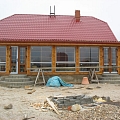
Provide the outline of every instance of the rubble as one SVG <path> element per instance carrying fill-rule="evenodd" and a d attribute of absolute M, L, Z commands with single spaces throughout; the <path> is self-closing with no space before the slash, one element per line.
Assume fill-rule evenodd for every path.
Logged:
<path fill-rule="evenodd" d="M 28 92 L 32 91 L 31 87 L 27 86 L 26 85 L 26 89 L 20 88 L 22 89 L 11 88 L 13 89 L 4 88 L 0 88 L 1 90 L 1 98 L 0 98 L 2 102 L 0 105 L 0 111 L 1 109 L 0 115 L 0 119 L 2 120 L 15 119 L 24 120 L 28 119 L 55 120 L 106 120 L 119 120 L 120 118 L 120 101 L 119 90 L 120 90 L 118 85 L 107 85 L 107 86 L 103 84 L 99 86 L 95 84 L 95 85 L 84 86 L 78 85 L 75 86 L 70 88 L 66 87 L 54 88 L 56 87 L 35 87 L 36 91 L 32 94 L 25 94 Z M 54 102 L 54 104 L 59 112 L 59 116 L 48 103 L 46 99 L 48 97 L 50 101 Z M 72 111 L 71 108 L 76 104 L 77 104 L 81 106 L 80 110 L 78 110 Z M 60 103 L 58 102 L 63 102 L 63 104 L 67 103 L 67 101 L 73 104 L 64 107 L 60 107 Z M 75 101 L 81 99 L 79 98 L 86 99 L 90 102 L 81 102 L 83 104 L 78 104 L 79 100 L 75 103 L 74 104 Z M 11 108 L 13 109 L 4 109 L 4 106 L 8 106 L 10 103 L 14 103 L 14 107 Z M 89 101 L 92 99 L 92 102 Z M 93 88 L 93 91 L 92 89 L 88 88 Z M 27 116 L 24 115 L 27 114 Z M 31 117 L 36 117 L 34 118 Z"/>
<path fill-rule="evenodd" d="M 4 106 L 4 109 L 12 109 L 13 107 L 13 105 L 11 104 Z"/>
<path fill-rule="evenodd" d="M 81 95 L 73 96 L 59 97 L 52 97 L 51 99 L 56 105 L 57 103 L 58 108 L 68 108 L 66 107 L 71 106 L 75 104 L 81 104 L 79 105 L 88 104 L 94 103 L 109 102 L 110 101 L 110 97 L 103 97 L 105 96 L 101 97 L 97 96 L 96 95 L 91 97 L 92 96 L 88 96 L 83 94 Z"/>
<path fill-rule="evenodd" d="M 74 112 L 68 111 L 64 111 L 61 113 L 61 117 L 60 120 L 120 120 L 120 107 L 108 104 L 103 104 L 99 105 L 90 109 L 88 109 L 81 111 Z"/>

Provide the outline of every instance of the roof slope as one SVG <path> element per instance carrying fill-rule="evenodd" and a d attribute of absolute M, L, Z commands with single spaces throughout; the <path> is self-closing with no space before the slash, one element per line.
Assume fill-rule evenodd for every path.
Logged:
<path fill-rule="evenodd" d="M 4 19 L 0 20 L 0 41 L 22 41 L 31 42 L 35 41 L 42 42 L 54 42 L 52 41 L 59 42 L 89 42 L 87 41 L 96 42 L 117 42 L 116 38 L 109 27 L 107 23 L 93 17 L 87 16 L 81 16 L 80 18 L 80 22 L 76 22 L 75 18 L 74 16 L 58 15 L 50 17 L 49 15 L 40 15 L 22 14 L 17 14 L 13 15 Z"/>

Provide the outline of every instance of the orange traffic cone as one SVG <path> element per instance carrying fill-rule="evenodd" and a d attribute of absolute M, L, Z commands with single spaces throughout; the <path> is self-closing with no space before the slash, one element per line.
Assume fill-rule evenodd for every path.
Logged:
<path fill-rule="evenodd" d="M 82 82 L 81 84 L 85 85 L 89 84 L 88 77 L 83 77 Z"/>

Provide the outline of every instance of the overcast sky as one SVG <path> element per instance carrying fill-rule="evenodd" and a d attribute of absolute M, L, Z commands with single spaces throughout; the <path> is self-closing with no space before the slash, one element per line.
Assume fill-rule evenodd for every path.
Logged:
<path fill-rule="evenodd" d="M 74 15 L 75 11 L 76 10 L 80 10 L 81 14 L 81 16 L 92 16 L 107 22 L 117 39 L 118 40 L 120 41 L 120 4 L 120 0 L 0 0 L 0 20 L 11 15 L 16 14 L 42 14 L 49 15 L 50 11 L 50 5 L 53 13 L 54 4 L 55 6 L 55 14 L 58 15 Z"/>

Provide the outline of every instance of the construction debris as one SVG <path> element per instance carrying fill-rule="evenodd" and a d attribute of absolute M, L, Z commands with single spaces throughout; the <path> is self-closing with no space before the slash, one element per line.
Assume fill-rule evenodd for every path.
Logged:
<path fill-rule="evenodd" d="M 25 90 L 33 90 L 33 88 L 29 86 L 25 86 L 25 88 L 24 86 Z"/>
<path fill-rule="evenodd" d="M 30 91 L 26 94 L 31 94 L 37 90 L 34 89 Z"/>
<path fill-rule="evenodd" d="M 21 120 L 27 120 L 32 118 L 36 118 L 34 117 L 29 117 L 28 119 L 27 114 L 25 114 L 23 119 Z"/>
<path fill-rule="evenodd" d="M 81 110 L 83 108 L 79 105 L 81 104 L 75 104 L 71 106 L 71 111 L 75 111 L 73 112 Z"/>
<path fill-rule="evenodd" d="M 12 109 L 14 107 L 12 106 L 14 105 L 10 104 L 6 106 L 4 106 L 4 109 Z"/>
<path fill-rule="evenodd" d="M 88 87 L 85 89 L 92 90 L 95 88 L 93 87 Z"/>
<path fill-rule="evenodd" d="M 46 99 L 48 103 L 59 116 L 59 110 L 58 112 L 57 108 L 52 101 L 49 100 L 49 98 L 46 98 Z"/>
<path fill-rule="evenodd" d="M 48 112 L 46 111 L 51 110 L 55 111 L 59 116 L 59 112 L 56 105 L 48 98 L 45 99 L 47 100 L 43 102 L 45 103 L 30 103 L 30 107 L 32 107 L 36 109 L 37 110 L 39 110 L 43 112 Z"/>
<path fill-rule="evenodd" d="M 90 109 L 76 111 L 76 112 L 67 111 L 63 111 L 61 114 L 61 120 L 74 120 L 72 119 L 77 120 L 120 120 L 120 107 L 112 105 L 106 104 L 100 104 L 102 105 L 98 105 Z"/>

